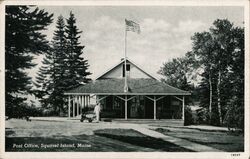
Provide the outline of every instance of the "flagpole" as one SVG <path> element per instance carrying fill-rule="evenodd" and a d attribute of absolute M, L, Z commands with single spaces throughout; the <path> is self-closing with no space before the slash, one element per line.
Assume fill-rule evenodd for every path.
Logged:
<path fill-rule="evenodd" d="M 127 72 L 126 67 L 127 69 L 127 63 L 126 65 L 127 61 L 127 31 L 126 26 L 127 28 L 126 23 L 126 18 L 125 20 L 125 44 L 124 48 L 125 46 L 124 58 L 125 62 L 124 66 L 125 78 L 124 88 L 124 92 L 127 92 L 128 91 L 127 80 Z"/>

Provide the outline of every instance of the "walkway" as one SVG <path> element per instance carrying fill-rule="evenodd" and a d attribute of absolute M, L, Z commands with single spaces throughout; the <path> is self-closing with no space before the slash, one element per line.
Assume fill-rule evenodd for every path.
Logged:
<path fill-rule="evenodd" d="M 178 138 L 169 136 L 163 134 L 149 129 L 150 128 L 142 127 L 133 127 L 133 129 L 145 135 L 152 137 L 161 139 L 165 141 L 170 142 L 177 145 L 187 149 L 199 152 L 223 152 L 223 151 L 207 146 L 203 145 L 188 141 L 188 140 Z"/>

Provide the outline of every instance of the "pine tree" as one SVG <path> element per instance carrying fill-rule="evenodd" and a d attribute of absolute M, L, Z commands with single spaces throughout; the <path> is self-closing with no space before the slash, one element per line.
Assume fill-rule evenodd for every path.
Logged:
<path fill-rule="evenodd" d="M 60 115 L 60 110 L 63 110 L 64 101 L 63 94 L 64 90 L 65 92 L 65 87 L 64 76 L 66 67 L 65 66 L 65 60 L 67 59 L 66 52 L 67 49 L 66 46 L 65 25 L 64 20 L 62 16 L 59 16 L 56 24 L 56 28 L 57 28 L 54 33 L 51 50 L 45 56 L 42 62 L 43 66 L 39 68 L 39 71 L 36 78 L 36 86 L 41 89 L 37 92 L 37 96 L 42 100 L 40 100 L 44 107 L 51 107 L 55 110 L 54 111 L 55 114 L 59 113 Z"/>
<path fill-rule="evenodd" d="M 63 111 L 64 111 L 65 99 L 63 95 L 65 91 L 78 86 L 89 81 L 90 80 L 86 77 L 91 74 L 87 70 L 88 67 L 87 60 L 81 57 L 83 53 L 83 46 L 81 46 L 79 40 L 81 31 L 78 30 L 75 24 L 76 20 L 71 12 L 70 17 L 67 21 L 66 27 L 62 16 L 59 16 L 56 25 L 56 29 L 53 37 L 51 51 L 47 53 L 43 61 L 43 65 L 40 69 L 38 73 L 37 80 L 37 85 L 40 89 L 37 94 L 40 98 L 43 105 L 45 107 L 53 108 L 55 115 Z"/>
<path fill-rule="evenodd" d="M 89 66 L 87 60 L 86 60 L 82 57 L 83 53 L 84 46 L 81 45 L 79 41 L 81 36 L 79 35 L 83 32 L 79 30 L 76 25 L 76 20 L 73 13 L 71 12 L 70 11 L 70 16 L 67 20 L 66 30 L 67 44 L 67 60 L 67 65 L 68 69 L 65 75 L 66 75 L 67 79 L 65 81 L 67 84 L 67 89 L 71 89 L 76 87 L 82 84 L 89 82 L 90 80 L 87 76 L 91 74 L 91 73 L 87 71 L 87 70 Z"/>
<path fill-rule="evenodd" d="M 5 15 L 6 19 L 5 50 L 6 60 L 5 71 L 6 91 L 6 115 L 12 117 L 16 116 L 17 114 L 22 112 L 15 112 L 23 103 L 27 99 L 22 96 L 31 92 L 31 79 L 24 70 L 34 67 L 36 65 L 32 61 L 34 54 L 40 54 L 47 51 L 49 48 L 47 40 L 44 38 L 47 37 L 40 32 L 40 31 L 45 29 L 52 21 L 53 14 L 49 14 L 43 10 L 39 10 L 38 8 L 32 10 L 26 6 L 7 6 Z"/>

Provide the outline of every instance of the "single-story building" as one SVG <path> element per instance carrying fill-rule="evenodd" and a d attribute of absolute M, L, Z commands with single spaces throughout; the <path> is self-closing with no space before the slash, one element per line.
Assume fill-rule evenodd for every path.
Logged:
<path fill-rule="evenodd" d="M 150 119 L 154 120 L 159 119 L 166 119 L 177 120 L 183 123 L 184 119 L 185 96 L 190 95 L 190 93 L 171 86 L 160 81 L 142 69 L 132 61 L 128 59 L 123 59 L 117 64 L 99 76 L 92 82 L 78 87 L 65 93 L 68 98 L 68 117 L 73 118 L 81 114 L 82 108 L 90 106 L 90 98 L 95 97 L 96 100 L 100 101 L 102 107 L 101 118 L 107 118 L 122 119 L 126 120 L 131 119 Z M 124 90 L 125 80 L 127 80 L 127 91 Z M 126 73 L 125 70 L 125 63 L 126 63 Z M 127 77 L 125 79 L 125 72 Z"/>

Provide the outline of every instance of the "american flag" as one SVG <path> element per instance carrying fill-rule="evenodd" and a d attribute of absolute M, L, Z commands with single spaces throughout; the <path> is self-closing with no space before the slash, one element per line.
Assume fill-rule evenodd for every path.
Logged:
<path fill-rule="evenodd" d="M 130 20 L 125 19 L 126 27 L 126 31 L 132 31 L 137 33 L 140 34 L 140 28 L 139 24 L 134 22 Z"/>

